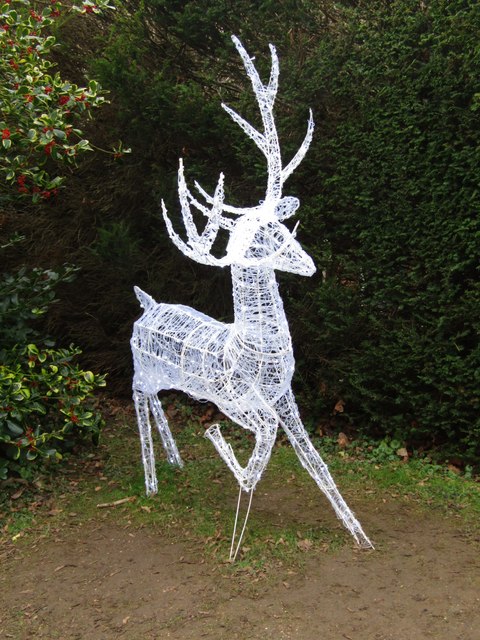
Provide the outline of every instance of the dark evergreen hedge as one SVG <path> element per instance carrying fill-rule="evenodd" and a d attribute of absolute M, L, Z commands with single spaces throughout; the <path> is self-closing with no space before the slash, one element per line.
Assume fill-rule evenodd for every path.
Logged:
<path fill-rule="evenodd" d="M 292 323 L 298 363 L 297 388 L 315 420 L 327 419 L 340 398 L 344 405 L 343 419 L 373 434 L 395 436 L 415 446 L 446 444 L 468 459 L 479 455 L 479 405 L 478 286 L 480 129 L 479 124 L 480 4 L 473 0 L 373 0 L 338 2 L 306 0 L 262 1 L 151 0 L 147 3 L 125 3 L 104 56 L 94 71 L 112 91 L 112 100 L 119 111 L 117 123 L 122 140 L 133 147 L 132 163 L 124 173 L 128 195 L 127 226 L 154 265 L 147 266 L 141 253 L 128 266 L 142 286 L 165 301 L 189 303 L 217 316 L 228 317 L 230 301 L 228 274 L 187 263 L 170 244 L 157 213 L 159 193 L 175 208 L 177 157 L 183 154 L 188 174 L 213 185 L 220 169 L 225 170 L 230 200 L 246 203 L 261 197 L 265 175 L 262 159 L 218 106 L 222 99 L 255 120 L 254 104 L 229 36 L 238 34 L 261 66 L 268 67 L 267 42 L 276 43 L 281 59 L 281 86 L 277 117 L 287 159 L 302 138 L 309 106 L 313 106 L 317 127 L 314 145 L 287 192 L 302 198 L 300 239 L 319 265 L 319 274 L 310 281 L 280 276 Z M 140 194 L 141 209 L 134 212 L 134 189 Z M 206 299 L 205 290 L 216 293 Z"/>
<path fill-rule="evenodd" d="M 345 401 L 345 408 L 356 423 L 418 444 L 447 442 L 467 456 L 478 456 L 480 436 L 479 405 L 480 378 L 479 319 L 480 102 L 478 75 L 480 68 L 480 6 L 478 2 L 398 0 L 394 2 L 359 2 L 344 11 L 336 27 L 323 36 L 309 62 L 311 91 L 323 102 L 327 115 L 316 149 L 315 176 L 320 186 L 317 197 L 310 202 L 309 232 L 327 242 L 328 252 L 325 256 L 326 281 L 307 294 L 311 302 L 304 320 L 303 352 L 312 370 L 312 381 L 326 381 Z"/>

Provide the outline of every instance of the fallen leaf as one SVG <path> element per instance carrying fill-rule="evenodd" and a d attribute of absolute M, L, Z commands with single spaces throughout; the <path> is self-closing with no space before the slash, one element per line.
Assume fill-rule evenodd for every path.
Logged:
<path fill-rule="evenodd" d="M 174 418 L 178 412 L 178 411 L 175 406 L 176 405 L 170 404 L 167 408 L 165 412 L 169 418 Z"/>
<path fill-rule="evenodd" d="M 25 489 L 26 488 L 21 488 L 19 489 L 11 495 L 11 499 L 14 500 L 18 499 L 24 493 Z"/>
<path fill-rule="evenodd" d="M 345 402 L 341 399 L 339 399 L 335 405 L 333 411 L 333 413 L 343 413 L 344 411 Z"/>
<path fill-rule="evenodd" d="M 447 469 L 448 467 L 448 470 L 458 475 L 461 474 L 461 469 L 458 467 L 452 464 L 448 464 Z"/>
<path fill-rule="evenodd" d="M 309 551 L 312 548 L 313 544 L 311 540 L 307 539 L 302 539 L 304 540 L 300 540 L 297 542 L 297 546 L 301 551 L 305 552 Z"/>
<path fill-rule="evenodd" d="M 125 625 L 127 624 L 131 616 L 127 616 L 122 620 L 122 624 Z"/>
<path fill-rule="evenodd" d="M 343 449 L 347 447 L 349 443 L 349 440 L 345 433 L 341 432 L 340 432 L 338 436 L 337 443 L 339 447 L 339 448 Z"/>
<path fill-rule="evenodd" d="M 210 420 L 211 420 L 212 417 L 215 410 L 213 407 L 209 407 L 202 416 L 200 416 L 199 420 L 202 424 Z"/>

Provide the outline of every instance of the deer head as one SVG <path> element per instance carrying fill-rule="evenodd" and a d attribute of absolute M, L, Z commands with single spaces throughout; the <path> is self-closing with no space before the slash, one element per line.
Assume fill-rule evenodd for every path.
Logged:
<path fill-rule="evenodd" d="M 305 155 L 312 139 L 314 126 L 313 117 L 310 110 L 307 132 L 302 144 L 290 162 L 283 169 L 278 137 L 274 120 L 273 109 L 278 87 L 279 65 L 275 47 L 270 45 L 272 65 L 268 84 L 263 84 L 251 59 L 237 37 L 231 37 L 241 57 L 258 103 L 263 126 L 263 134 L 258 131 L 231 108 L 222 103 L 223 108 L 254 142 L 266 158 L 268 173 L 266 196 L 257 206 L 242 208 L 231 206 L 224 203 L 224 177 L 221 173 L 213 196 L 209 195 L 196 181 L 195 185 L 206 204 L 201 203 L 189 190 L 185 180 L 183 163 L 181 159 L 178 174 L 178 189 L 183 219 L 188 239 L 185 243 L 174 230 L 162 200 L 162 211 L 169 235 L 174 243 L 185 255 L 202 264 L 218 266 L 237 265 L 247 267 L 265 267 L 303 275 L 312 275 L 315 271 L 314 263 L 295 238 L 297 226 L 292 232 L 281 222 L 295 213 L 299 206 L 299 199 L 290 196 L 282 197 L 283 184 L 299 164 Z M 221 227 L 230 233 L 225 257 L 218 258 L 211 254 L 211 249 Z M 199 233 L 192 215 L 192 207 L 208 218 L 203 232 Z"/>

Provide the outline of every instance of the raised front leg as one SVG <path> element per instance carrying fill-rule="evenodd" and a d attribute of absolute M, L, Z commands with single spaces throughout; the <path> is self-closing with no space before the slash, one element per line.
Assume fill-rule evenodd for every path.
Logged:
<path fill-rule="evenodd" d="M 213 425 L 206 431 L 205 435 L 213 444 L 222 458 L 233 473 L 241 488 L 247 492 L 254 490 L 269 460 L 276 437 L 278 422 L 274 412 L 266 406 L 259 410 L 252 410 L 247 413 L 235 412 L 229 412 L 229 417 L 243 427 L 255 433 L 255 445 L 251 456 L 246 466 L 242 467 L 239 463 L 230 444 L 225 441 L 218 424 Z"/>
<path fill-rule="evenodd" d="M 301 421 L 298 410 L 292 391 L 290 389 L 275 405 L 281 424 L 290 440 L 303 466 L 309 473 L 327 497 L 332 505 L 337 516 L 353 536 L 359 545 L 365 548 L 373 548 L 373 545 L 364 532 L 360 524 L 348 506 L 338 490 L 326 465 L 314 447 Z"/>

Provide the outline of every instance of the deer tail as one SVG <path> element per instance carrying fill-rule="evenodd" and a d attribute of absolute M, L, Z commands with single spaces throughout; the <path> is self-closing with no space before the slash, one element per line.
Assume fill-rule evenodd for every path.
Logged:
<path fill-rule="evenodd" d="M 141 306 L 144 310 L 148 310 L 151 307 L 156 304 L 155 300 L 148 294 L 141 289 L 135 285 L 134 290 L 137 298 Z"/>

